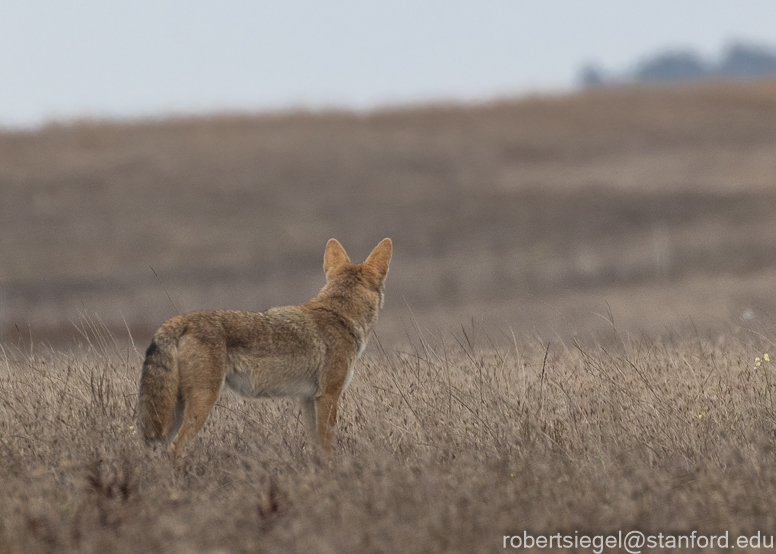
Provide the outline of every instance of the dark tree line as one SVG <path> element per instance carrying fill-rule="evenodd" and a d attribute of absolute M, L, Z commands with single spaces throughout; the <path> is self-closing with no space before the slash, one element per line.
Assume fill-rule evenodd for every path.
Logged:
<path fill-rule="evenodd" d="M 608 75 L 602 70 L 593 65 L 585 66 L 580 75 L 580 80 L 584 86 L 594 86 L 632 82 L 643 83 L 671 83 L 704 79 L 748 79 L 776 75 L 776 51 L 765 47 L 735 43 L 726 49 L 719 60 L 707 60 L 692 50 L 686 49 L 665 51 L 647 58 L 636 64 L 635 68 L 621 76 Z"/>

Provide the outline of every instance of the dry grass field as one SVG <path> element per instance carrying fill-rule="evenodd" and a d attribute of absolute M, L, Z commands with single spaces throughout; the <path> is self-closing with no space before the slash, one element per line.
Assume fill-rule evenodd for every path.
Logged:
<path fill-rule="evenodd" d="M 732 547 L 739 536 L 776 535 L 776 370 L 762 355 L 774 351 L 773 333 L 728 333 L 715 339 L 622 337 L 606 345 L 523 342 L 495 349 L 481 328 L 462 328 L 444 341 L 418 335 L 402 349 L 387 350 L 374 345 L 357 367 L 356 378 L 343 398 L 335 460 L 321 459 L 306 439 L 297 406 L 286 400 L 249 401 L 223 395 L 180 470 L 175 472 L 161 455 L 148 452 L 134 431 L 139 353 L 127 338 L 113 338 L 95 325 L 72 350 L 4 348 L 0 362 L 0 491 L 0 552 L 502 552 L 504 535 L 612 535 L 637 530 L 648 536 L 727 535 Z"/>
<path fill-rule="evenodd" d="M 354 257 L 362 259 L 379 240 L 390 235 L 396 248 L 380 330 L 386 343 L 404 339 L 408 307 L 423 327 L 440 331 L 476 316 L 521 333 L 572 336 L 608 327 L 599 315 L 611 311 L 621 329 L 659 334 L 678 326 L 717 329 L 747 313 L 764 318 L 776 310 L 772 292 L 776 268 L 776 81 L 748 84 L 710 84 L 673 88 L 599 90 L 554 98 L 533 98 L 475 106 L 435 106 L 381 111 L 365 114 L 337 113 L 236 116 L 129 123 L 89 122 L 0 135 L 0 331 L 7 342 L 32 333 L 39 339 L 71 339 L 80 313 L 96 314 L 116 333 L 128 327 L 145 341 L 162 320 L 177 313 L 165 290 L 181 311 L 208 308 L 260 309 L 307 300 L 322 286 L 322 250 L 329 237 L 337 237 Z"/>
<path fill-rule="evenodd" d="M 428 106 L 366 113 L 297 113 L 137 122 L 84 122 L 0 133 L 0 552 L 485 552 L 511 550 L 516 536 L 606 537 L 637 530 L 664 542 L 643 552 L 688 552 L 667 538 L 727 536 L 728 547 L 696 545 L 695 551 L 763 551 L 737 547 L 737 537 L 776 536 L 776 160 L 776 82 L 641 89 L 608 89 L 471 106 Z M 341 404 L 335 459 L 325 459 L 308 443 L 296 404 L 289 400 L 248 401 L 224 394 L 178 471 L 136 436 L 136 397 L 143 351 L 154 328 L 180 310 L 226 308 L 258 310 L 309 299 L 323 283 L 322 258 L 326 239 L 336 236 L 359 261 L 386 235 L 395 242 L 378 329 Z M 579 545 L 563 550 L 556 545 L 538 551 L 625 552 L 624 548 Z"/>

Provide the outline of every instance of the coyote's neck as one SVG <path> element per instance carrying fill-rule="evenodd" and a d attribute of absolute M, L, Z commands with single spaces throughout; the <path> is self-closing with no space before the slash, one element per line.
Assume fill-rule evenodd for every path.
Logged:
<path fill-rule="evenodd" d="M 377 321 L 376 309 L 367 304 L 366 309 L 359 310 L 352 299 L 343 296 L 327 294 L 318 294 L 320 295 L 308 302 L 308 307 L 322 309 L 334 314 L 354 341 L 359 355 L 363 352 L 366 346 L 369 336 Z"/>

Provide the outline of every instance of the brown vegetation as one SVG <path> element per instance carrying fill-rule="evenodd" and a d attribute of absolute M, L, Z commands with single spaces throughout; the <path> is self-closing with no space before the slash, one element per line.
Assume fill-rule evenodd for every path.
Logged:
<path fill-rule="evenodd" d="M 661 331 L 692 319 L 698 328 L 712 328 L 747 311 L 759 317 L 774 313 L 771 284 L 776 272 L 776 194 L 776 83 L 712 84 L 674 88 L 600 90 L 553 98 L 536 98 L 477 106 L 442 106 L 380 111 L 363 115 L 340 113 L 234 116 L 132 123 L 89 122 L 0 135 L 0 332 L 13 341 L 30 326 L 42 338 L 46 328 L 65 328 L 68 339 L 79 312 L 96 313 L 114 330 L 129 324 L 137 336 L 144 336 L 177 311 L 164 289 L 182 312 L 202 308 L 262 309 L 308 299 L 322 284 L 320 249 L 333 236 L 359 258 L 384 236 L 395 238 L 396 258 L 380 333 L 391 342 L 404 335 L 402 321 L 408 305 L 423 326 L 443 328 L 474 316 L 495 319 L 519 332 L 575 334 L 606 326 L 597 315 L 611 309 L 622 329 Z"/>
<path fill-rule="evenodd" d="M 500 552 L 504 535 L 573 533 L 610 534 L 638 529 L 648 534 L 729 534 L 731 543 L 740 535 L 776 535 L 775 370 L 762 356 L 772 346 L 773 329 L 758 335 L 730 333 L 716 339 L 624 337 L 606 346 L 535 342 L 494 349 L 481 329 L 466 327 L 445 341 L 420 336 L 400 351 L 373 349 L 358 366 L 355 380 L 343 398 L 334 463 L 328 463 L 308 444 L 295 402 L 278 400 L 248 401 L 223 395 L 189 453 L 184 471 L 174 472 L 161 452 L 149 452 L 135 433 L 135 404 L 140 356 L 128 340 L 111 338 L 97 328 L 91 345 L 69 351 L 4 349 L 0 363 L 0 463 L 4 469 L 0 478 L 0 552 Z"/>
<path fill-rule="evenodd" d="M 466 552 L 503 550 L 503 536 L 521 533 L 677 533 L 776 535 L 775 370 L 763 354 L 775 356 L 776 202 L 776 83 L 763 83 L 612 90 L 473 106 L 438 106 L 374 112 L 237 116 L 131 123 L 87 122 L 0 134 L 0 544 L 0 552 Z M 335 460 L 331 465 L 310 447 L 293 401 L 250 402 L 222 396 L 179 473 L 139 443 L 135 412 L 142 351 L 152 330 L 176 311 L 210 308 L 260 309 L 307 300 L 323 284 L 321 247 L 336 236 L 356 259 L 387 235 L 396 246 L 377 334 L 385 347 L 370 345 L 341 404 Z M 98 314 L 95 323 L 71 325 L 85 314 Z"/>

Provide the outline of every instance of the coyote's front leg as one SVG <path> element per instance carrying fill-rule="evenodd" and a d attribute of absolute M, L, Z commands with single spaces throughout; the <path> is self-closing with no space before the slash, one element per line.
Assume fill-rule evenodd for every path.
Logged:
<path fill-rule="evenodd" d="M 317 426 L 317 432 L 322 449 L 327 453 L 333 452 L 332 443 L 333 436 L 336 425 L 337 411 L 337 407 L 339 396 L 339 389 L 336 393 L 332 392 L 326 393 L 315 399 L 316 404 Z"/>
<path fill-rule="evenodd" d="M 304 422 L 310 441 L 316 444 L 320 444 L 320 439 L 318 434 L 316 418 L 316 406 L 314 397 L 310 397 L 308 398 L 302 398 L 301 402 L 302 414 Z"/>

